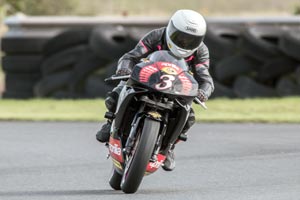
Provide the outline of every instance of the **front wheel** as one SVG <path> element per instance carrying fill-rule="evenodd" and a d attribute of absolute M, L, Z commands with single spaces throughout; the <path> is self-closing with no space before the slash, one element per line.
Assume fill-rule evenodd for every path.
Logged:
<path fill-rule="evenodd" d="M 144 122 L 144 126 L 143 127 L 142 132 L 138 137 L 137 135 L 136 147 L 128 161 L 125 168 L 122 179 L 121 184 L 121 188 L 123 192 L 128 193 L 132 193 L 136 192 L 144 176 L 145 171 L 154 149 L 158 135 L 160 127 L 160 122 L 150 119 L 146 118 Z"/>

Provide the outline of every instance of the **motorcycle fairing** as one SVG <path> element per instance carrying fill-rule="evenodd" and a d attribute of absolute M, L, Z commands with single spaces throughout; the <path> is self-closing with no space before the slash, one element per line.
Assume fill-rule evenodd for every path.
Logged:
<path fill-rule="evenodd" d="M 163 163 L 166 158 L 166 156 L 161 154 L 158 154 L 157 156 L 157 160 L 154 162 L 152 162 L 150 161 L 147 166 L 146 170 L 145 175 L 148 175 L 158 170 Z"/>
<path fill-rule="evenodd" d="M 179 96 L 184 96 L 193 97 L 197 96 L 198 83 L 191 74 L 180 67 L 173 64 L 169 62 L 157 61 L 159 62 L 154 62 L 144 62 L 140 63 L 135 66 L 131 75 L 131 79 L 145 86 L 154 90 L 167 94 Z"/>
<path fill-rule="evenodd" d="M 109 151 L 112 157 L 116 160 L 120 162 L 123 162 L 124 160 L 122 154 L 122 147 L 120 139 L 116 139 L 112 137 L 110 137 L 109 144 Z"/>
<path fill-rule="evenodd" d="M 126 112 L 129 105 L 132 101 L 132 99 L 136 96 L 147 92 L 148 90 L 144 88 L 134 87 L 130 87 L 132 86 L 125 85 L 122 90 L 119 96 L 119 98 L 114 123 L 115 121 L 115 123 L 114 127 L 118 129 L 119 129 L 122 124 L 123 118 Z"/>
<path fill-rule="evenodd" d="M 117 135 L 113 133 L 110 137 L 108 145 L 109 153 L 111 157 L 116 170 L 117 170 L 119 174 L 123 173 L 123 167 L 124 159 L 122 149 L 123 149 L 122 144 L 120 139 Z"/>

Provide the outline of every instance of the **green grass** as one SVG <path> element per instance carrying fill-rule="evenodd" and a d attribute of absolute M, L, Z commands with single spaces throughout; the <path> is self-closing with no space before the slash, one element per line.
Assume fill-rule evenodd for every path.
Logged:
<path fill-rule="evenodd" d="M 19 120 L 42 121 L 96 121 L 103 120 L 103 115 L 105 112 L 105 108 L 103 100 L 60 100 L 36 99 L 31 100 L 0 100 L 0 120 Z"/>
<path fill-rule="evenodd" d="M 290 97 L 292 98 L 269 99 L 248 99 L 244 100 L 218 99 L 207 101 L 208 110 L 203 110 L 199 105 L 194 105 L 197 121 L 204 122 L 245 122 L 278 123 L 300 123 L 300 97 Z M 103 100 L 99 99 L 93 100 L 61 100 L 35 99 L 33 100 L 0 100 L 0 120 L 18 120 L 41 121 L 102 121 L 104 120 L 103 116 L 106 111 Z"/>
<path fill-rule="evenodd" d="M 246 0 L 233 0 L 229 1 L 225 0 L 178 0 L 174 1 L 168 0 L 163 1 L 159 0 L 152 0 L 150 4 L 148 1 L 143 0 L 132 2 L 132 0 L 106 1 L 108 0 L 90 0 L 86 1 L 77 1 L 77 6 L 71 11 L 68 10 L 68 14 L 95 15 L 130 15 L 157 16 L 169 16 L 179 9 L 192 9 L 201 13 L 205 16 L 239 16 L 243 15 L 245 16 L 262 15 L 264 16 L 269 15 L 273 15 L 273 16 L 293 14 L 297 5 L 299 5 L 299 0 L 289 0 L 285 1 L 275 0 L 255 0 L 250 2 Z"/>
<path fill-rule="evenodd" d="M 212 122 L 245 122 L 278 123 L 300 123 L 300 97 L 289 97 L 291 98 L 267 99 L 248 99 L 242 100 L 238 99 L 234 100 L 222 99 L 218 99 L 210 101 L 207 104 L 209 108 L 206 112 L 202 110 L 198 107 L 194 106 L 196 115 L 197 121 Z"/>
<path fill-rule="evenodd" d="M 0 97 L 4 89 L 4 73 L 1 66 L 0 67 Z M 0 55 L 1 57 L 1 52 Z"/>

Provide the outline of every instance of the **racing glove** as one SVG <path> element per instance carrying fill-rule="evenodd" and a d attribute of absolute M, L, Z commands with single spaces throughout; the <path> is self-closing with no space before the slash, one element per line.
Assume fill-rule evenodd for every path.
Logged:
<path fill-rule="evenodd" d="M 202 103 L 203 102 L 204 102 L 208 100 L 208 96 L 206 92 L 202 89 L 198 89 L 198 97 Z"/>

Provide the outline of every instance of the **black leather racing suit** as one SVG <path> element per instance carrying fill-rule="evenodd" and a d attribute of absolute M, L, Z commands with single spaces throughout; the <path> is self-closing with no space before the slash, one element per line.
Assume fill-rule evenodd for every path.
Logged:
<path fill-rule="evenodd" d="M 118 66 L 118 70 L 122 68 L 126 68 L 131 70 L 138 63 L 139 63 L 141 58 L 145 58 L 151 53 L 155 51 L 162 50 L 169 50 L 167 46 L 165 33 L 166 27 L 158 29 L 153 30 L 144 36 L 139 42 L 134 49 L 125 54 L 119 59 Z M 185 59 L 199 85 L 199 89 L 202 89 L 206 94 L 208 98 L 214 90 L 214 86 L 212 78 L 209 73 L 208 68 L 209 70 L 209 53 L 208 49 L 203 42 L 198 49 L 194 54 L 189 57 Z"/>
<path fill-rule="evenodd" d="M 143 37 L 136 46 L 136 47 L 127 53 L 126 53 L 119 59 L 117 71 L 125 68 L 126 69 L 131 71 L 136 64 L 140 62 L 140 59 L 145 58 L 151 53 L 155 51 L 164 50 L 169 50 L 167 45 L 165 33 L 166 31 L 166 27 L 162 27 L 164 28 L 155 29 L 150 32 Z M 208 98 L 214 90 L 214 86 L 212 78 L 209 73 L 208 68 L 209 70 L 209 53 L 208 49 L 204 43 L 202 43 L 196 52 L 190 56 L 185 59 L 190 68 L 193 73 L 195 78 L 199 85 L 199 89 L 202 89 L 205 93 Z M 183 131 L 184 134 L 194 123 L 195 119 L 194 112 L 192 109 L 190 115 Z"/>

